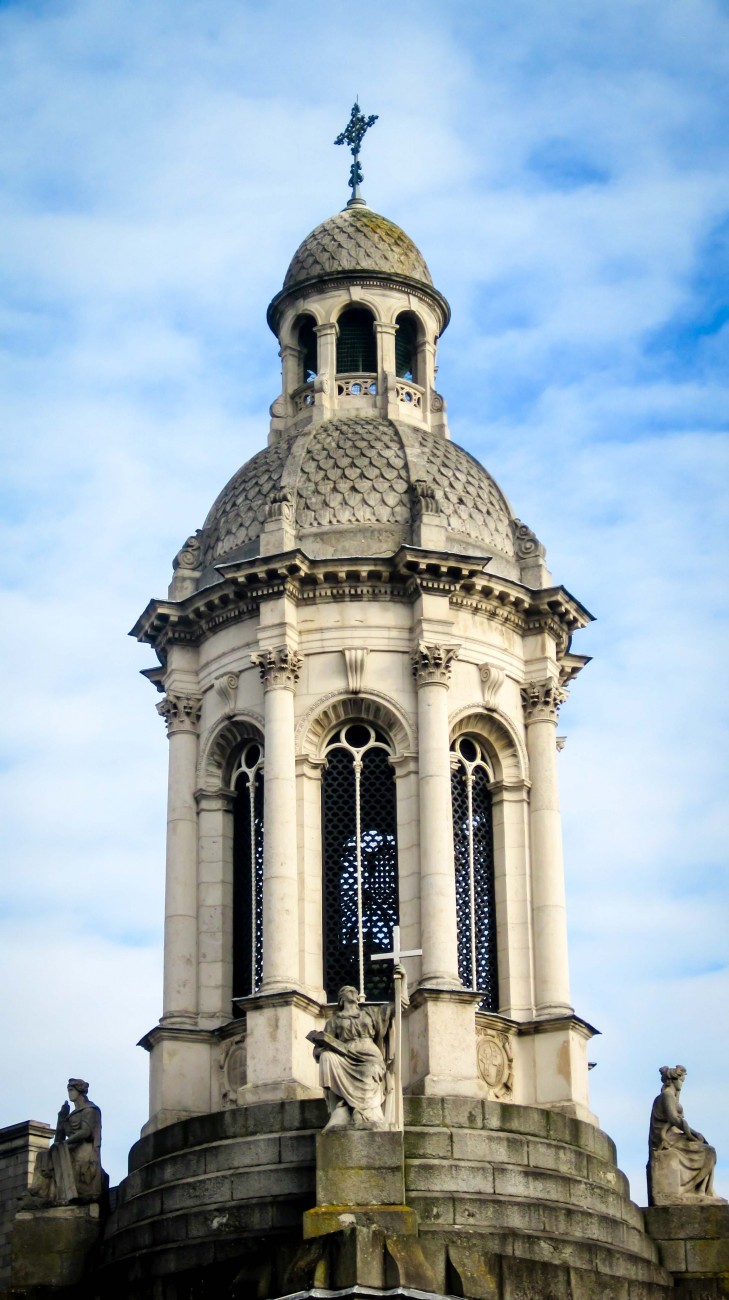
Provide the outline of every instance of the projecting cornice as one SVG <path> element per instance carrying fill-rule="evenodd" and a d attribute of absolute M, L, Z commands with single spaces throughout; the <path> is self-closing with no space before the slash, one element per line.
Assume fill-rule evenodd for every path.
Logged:
<path fill-rule="evenodd" d="M 221 580 L 180 600 L 152 600 L 129 634 L 153 646 L 162 659 L 170 644 L 197 645 L 225 625 L 244 619 L 255 613 L 264 601 L 286 594 L 301 606 L 320 601 L 362 600 L 413 603 L 424 592 L 447 595 L 451 605 L 512 627 L 522 635 L 543 631 L 555 637 L 559 657 L 569 664 L 569 676 L 574 676 L 586 660 L 582 656 L 568 655 L 570 636 L 593 620 L 591 615 L 563 586 L 532 590 L 515 581 L 487 573 L 490 556 L 471 557 L 402 546 L 393 556 L 313 560 L 300 550 L 216 566 Z"/>

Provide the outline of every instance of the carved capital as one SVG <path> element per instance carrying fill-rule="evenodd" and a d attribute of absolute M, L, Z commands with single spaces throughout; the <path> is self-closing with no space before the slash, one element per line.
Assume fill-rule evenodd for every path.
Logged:
<path fill-rule="evenodd" d="M 411 659 L 413 674 L 418 686 L 430 683 L 439 683 L 447 686 L 450 681 L 452 666 L 459 653 L 459 647 L 436 644 L 428 645 L 424 642 L 420 642 L 417 650 L 411 654 Z"/>
<path fill-rule="evenodd" d="M 302 662 L 301 655 L 285 646 L 281 646 L 274 649 L 270 648 L 264 651 L 251 656 L 251 662 L 259 668 L 260 676 L 266 691 L 273 688 L 284 688 L 294 691 L 299 679 Z"/>
<path fill-rule="evenodd" d="M 556 724 L 560 707 L 567 697 L 569 693 L 552 680 L 547 680 L 539 682 L 532 681 L 521 687 L 521 696 L 527 725 L 533 722 L 542 721 L 548 721 Z"/>
<path fill-rule="evenodd" d="M 179 694 L 168 691 L 163 700 L 156 706 L 159 714 L 166 722 L 168 735 L 180 732 L 188 732 L 197 733 L 200 720 L 202 703 L 201 696 L 194 694 Z"/>
<path fill-rule="evenodd" d="M 489 708 L 495 708 L 496 698 L 506 677 L 504 671 L 492 664 L 484 663 L 480 665 L 479 672 L 482 686 L 484 705 Z"/>

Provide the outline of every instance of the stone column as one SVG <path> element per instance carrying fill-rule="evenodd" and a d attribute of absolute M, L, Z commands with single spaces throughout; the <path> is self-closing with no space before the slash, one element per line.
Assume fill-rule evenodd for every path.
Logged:
<path fill-rule="evenodd" d="M 412 656 L 413 671 L 418 687 L 418 722 L 420 829 L 422 978 L 424 984 L 442 988 L 461 987 L 458 971 L 456 905 L 452 821 L 448 710 L 448 690 L 452 663 L 459 653 L 456 647 L 421 643 Z"/>
<path fill-rule="evenodd" d="M 294 694 L 301 669 L 301 656 L 284 645 L 252 656 L 252 660 L 259 668 L 265 694 L 264 840 L 263 913 L 263 975 L 261 993 L 294 988 L 300 983 L 299 948 L 294 711 Z"/>
<path fill-rule="evenodd" d="M 569 985 L 567 935 L 561 826 L 558 790 L 556 732 L 558 709 L 567 694 L 552 679 L 526 683 L 521 691 L 527 730 L 527 745 L 531 780 L 530 809 L 532 904 L 534 927 L 535 1002 L 537 1015 L 546 1017 L 571 1013 Z"/>
<path fill-rule="evenodd" d="M 164 947 L 163 1022 L 194 1019 L 198 1011 L 197 930 L 197 823 L 195 799 L 198 729 L 201 711 L 201 697 L 195 694 L 169 692 L 156 708 L 168 725 L 169 755 Z"/>
<path fill-rule="evenodd" d="M 206 1017 L 216 1025 L 231 1018 L 231 997 L 239 992 L 232 984 L 233 932 L 233 810 L 235 795 L 232 790 L 202 791 L 196 793 L 198 809 L 198 908 L 199 976 L 198 987 L 200 1022 L 207 1027 Z"/>
<path fill-rule="evenodd" d="M 290 406 L 292 392 L 302 383 L 301 366 L 301 350 L 296 344 L 282 344 L 279 353 L 282 363 L 282 391 L 288 405 Z M 293 411 L 293 407 L 289 408 Z"/>

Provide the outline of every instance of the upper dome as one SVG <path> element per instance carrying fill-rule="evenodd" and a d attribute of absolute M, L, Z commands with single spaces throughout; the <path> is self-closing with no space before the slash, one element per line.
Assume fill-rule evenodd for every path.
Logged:
<path fill-rule="evenodd" d="M 374 272 L 408 277 L 432 287 L 432 279 L 424 259 L 411 239 L 394 223 L 363 205 L 353 205 L 332 216 L 315 228 L 300 245 L 293 257 L 285 277 L 283 288 L 287 290 L 300 283 L 342 272 Z"/>
<path fill-rule="evenodd" d="M 271 503 L 287 501 L 293 516 L 296 544 L 312 557 L 386 555 L 413 541 L 418 495 L 429 488 L 446 529 L 446 548 L 459 554 L 495 556 L 489 570 L 519 580 L 519 567 L 515 557 L 512 515 L 508 502 L 488 472 L 467 452 L 441 435 L 373 415 L 335 416 L 308 430 L 285 437 L 258 453 L 236 473 L 214 503 L 201 532 L 203 583 L 216 580 L 214 565 L 259 555 L 261 534 Z"/>

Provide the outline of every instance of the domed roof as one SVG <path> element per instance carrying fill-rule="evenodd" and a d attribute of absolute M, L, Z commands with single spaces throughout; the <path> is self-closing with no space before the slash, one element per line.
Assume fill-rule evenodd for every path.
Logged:
<path fill-rule="evenodd" d="M 373 415 L 334 416 L 312 429 L 282 439 L 257 454 L 235 474 L 215 502 L 204 525 L 201 541 L 205 583 L 215 579 L 214 565 L 259 555 L 259 540 L 271 501 L 286 499 L 292 503 L 297 544 L 313 558 L 335 555 L 387 555 L 412 542 L 416 485 L 425 483 L 434 491 L 447 531 L 447 548 L 460 554 L 501 556 L 490 568 L 507 576 L 520 577 L 514 550 L 512 514 L 508 503 L 489 473 L 467 452 L 441 435 Z"/>
<path fill-rule="evenodd" d="M 315 228 L 300 245 L 293 257 L 284 280 L 284 291 L 301 282 L 343 272 L 374 272 L 408 277 L 432 287 L 432 280 L 426 263 L 416 246 L 399 226 L 363 205 L 353 205 L 332 216 Z"/>

